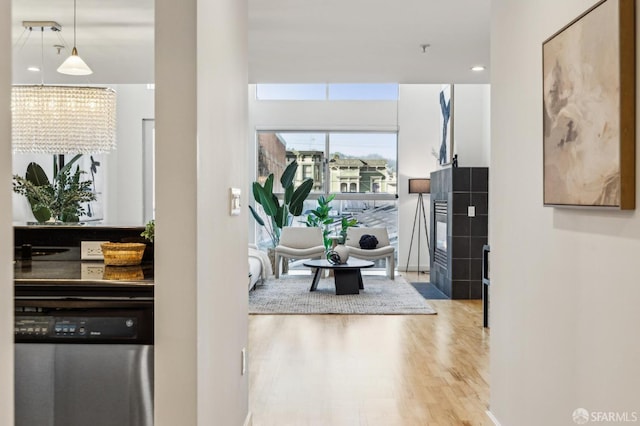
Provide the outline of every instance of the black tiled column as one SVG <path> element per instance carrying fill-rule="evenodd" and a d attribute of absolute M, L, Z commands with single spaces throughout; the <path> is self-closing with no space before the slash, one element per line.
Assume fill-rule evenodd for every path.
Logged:
<path fill-rule="evenodd" d="M 452 299 L 480 299 L 482 286 L 481 266 L 482 246 L 487 243 L 488 229 L 488 168 L 484 167 L 472 168 L 447 168 L 431 174 L 431 197 L 432 203 L 436 201 L 447 201 L 448 221 L 447 225 L 448 241 L 446 266 L 432 262 L 431 269 L 431 282 Z M 435 244 L 433 229 L 435 225 L 433 203 L 431 210 L 432 240 Z M 475 216 L 469 216 L 469 206 L 475 207 Z"/>

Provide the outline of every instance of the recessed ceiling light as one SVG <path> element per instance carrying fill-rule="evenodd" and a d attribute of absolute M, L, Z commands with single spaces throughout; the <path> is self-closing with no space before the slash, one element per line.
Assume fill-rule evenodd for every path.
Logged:
<path fill-rule="evenodd" d="M 477 72 L 484 71 L 485 69 L 485 67 L 481 65 L 476 65 L 471 68 L 471 70 Z"/>
<path fill-rule="evenodd" d="M 34 72 L 39 72 L 40 70 L 40 68 L 35 66 L 30 66 L 26 69 L 29 71 Z"/>

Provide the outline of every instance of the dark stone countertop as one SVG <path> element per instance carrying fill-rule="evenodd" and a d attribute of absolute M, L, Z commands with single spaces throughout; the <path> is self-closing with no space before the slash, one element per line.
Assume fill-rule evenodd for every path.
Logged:
<path fill-rule="evenodd" d="M 154 278 L 152 262 L 144 262 L 140 265 L 134 266 L 105 266 L 102 261 L 95 261 L 17 260 L 14 265 L 14 278 L 16 297 L 66 296 L 71 297 L 153 297 Z"/>

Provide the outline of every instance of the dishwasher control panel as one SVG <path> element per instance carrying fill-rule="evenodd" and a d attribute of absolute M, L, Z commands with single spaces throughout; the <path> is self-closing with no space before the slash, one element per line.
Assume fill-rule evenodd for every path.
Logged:
<path fill-rule="evenodd" d="M 58 341 L 65 340 L 79 340 L 88 341 L 96 339 L 103 340 L 121 340 L 136 339 L 138 332 L 138 318 L 133 316 L 102 317 L 98 316 L 92 317 L 36 316 L 23 315 L 15 317 L 15 326 L 14 333 L 17 342 L 22 339 L 31 340 L 54 340 Z"/>

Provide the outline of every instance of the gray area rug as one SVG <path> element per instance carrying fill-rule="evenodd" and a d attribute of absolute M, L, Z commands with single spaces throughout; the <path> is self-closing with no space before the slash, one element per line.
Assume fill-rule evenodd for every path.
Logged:
<path fill-rule="evenodd" d="M 272 277 L 249 292 L 249 314 L 410 314 L 436 314 L 436 312 L 415 289 L 403 278 L 399 276 L 393 281 L 383 276 L 363 276 L 364 288 L 358 295 L 336 295 L 333 278 L 321 278 L 317 291 L 309 292 L 312 277 L 307 275 L 282 276 L 277 280 Z"/>

